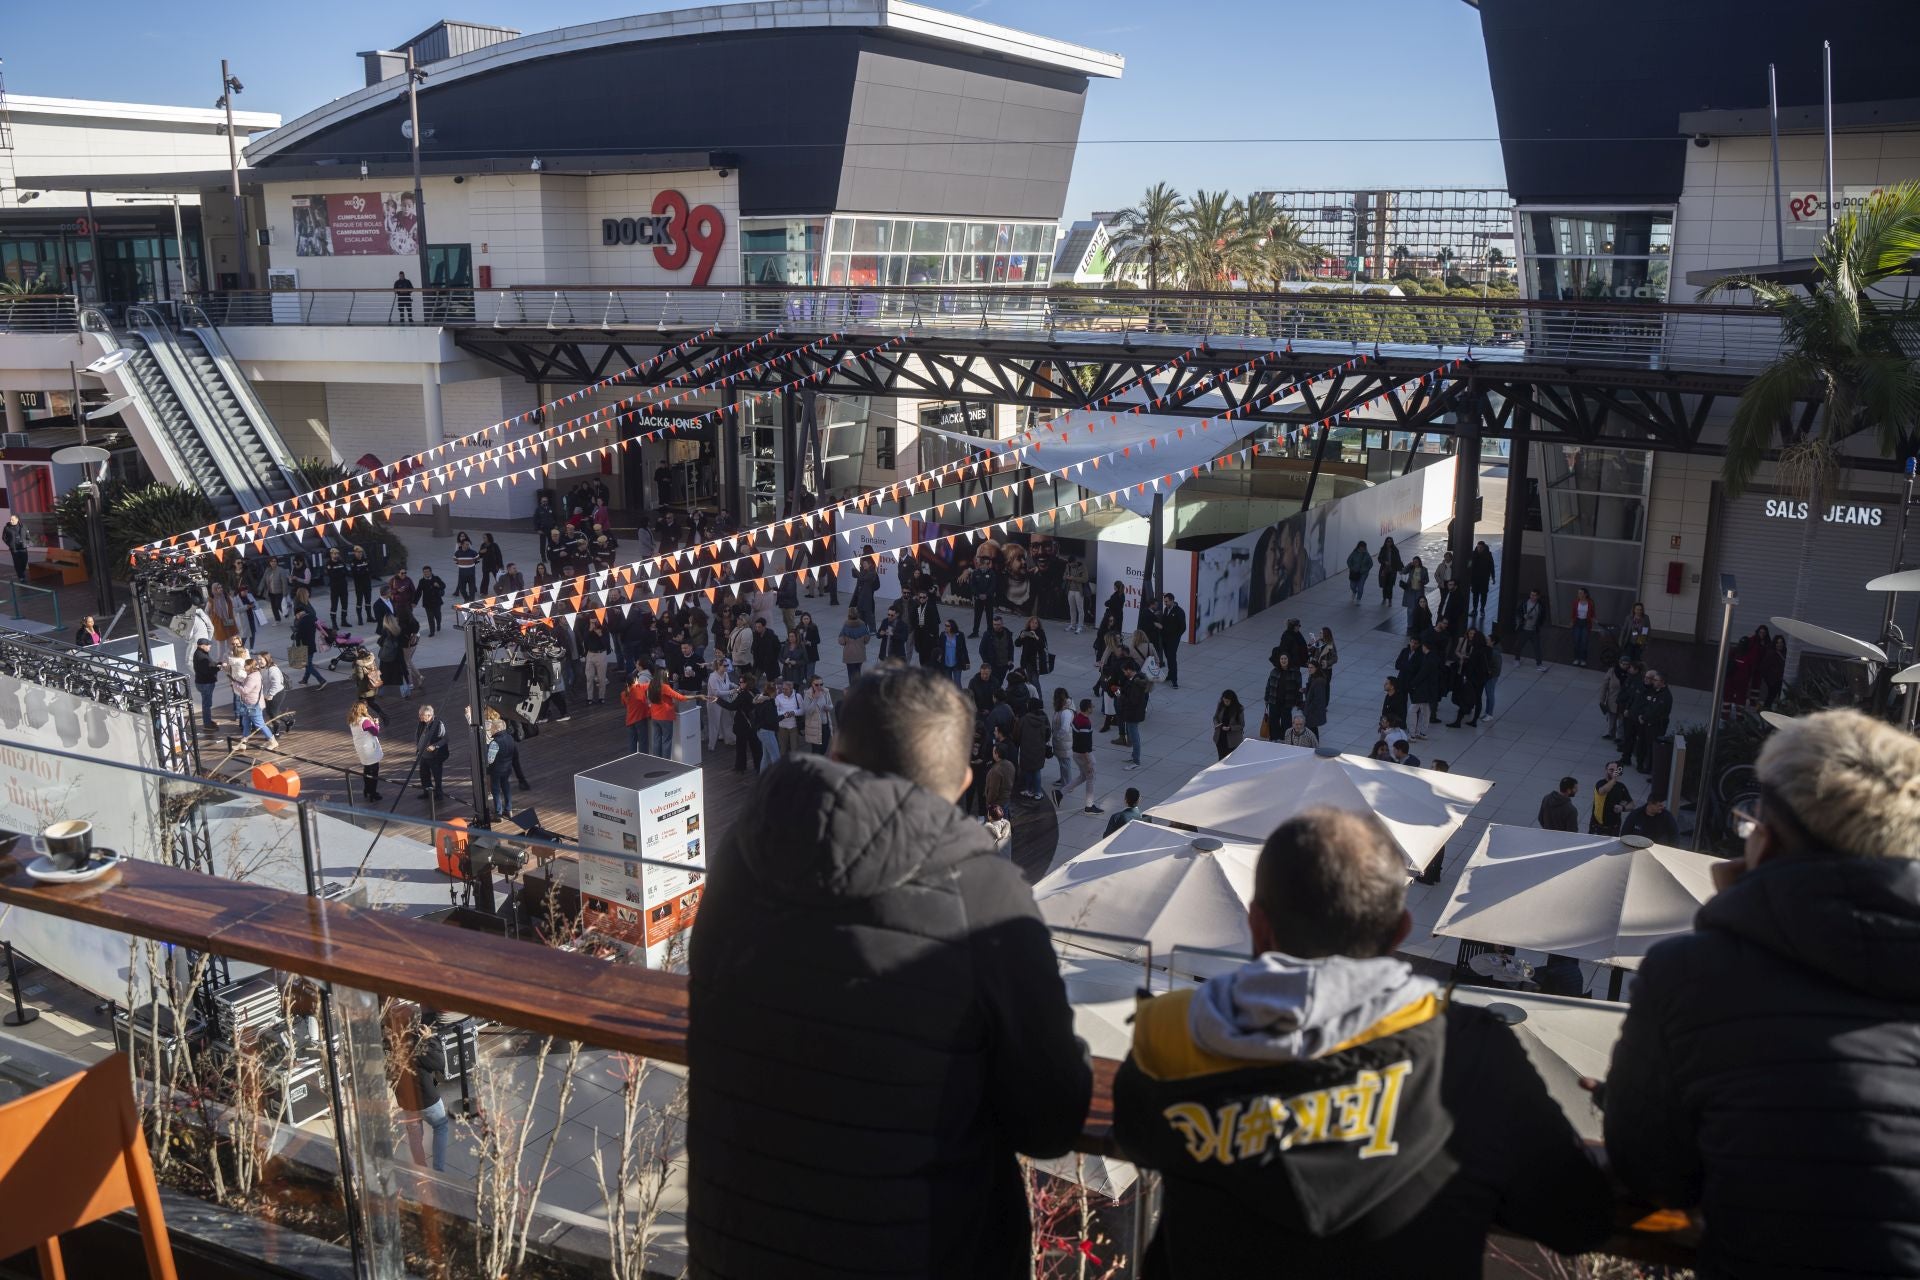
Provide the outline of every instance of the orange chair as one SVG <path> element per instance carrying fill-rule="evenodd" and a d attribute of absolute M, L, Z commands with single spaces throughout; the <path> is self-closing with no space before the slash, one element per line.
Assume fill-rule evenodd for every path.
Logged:
<path fill-rule="evenodd" d="M 4 1258 L 34 1247 L 42 1280 L 66 1280 L 58 1235 L 126 1208 L 136 1208 L 152 1280 L 178 1280 L 153 1170 L 135 1107 L 128 1058 L 116 1053 L 83 1072 L 0 1107 L 0 1253 Z"/>

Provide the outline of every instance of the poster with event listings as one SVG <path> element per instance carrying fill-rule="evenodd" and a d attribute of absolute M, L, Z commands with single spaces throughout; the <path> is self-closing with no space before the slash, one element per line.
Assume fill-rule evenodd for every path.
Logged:
<path fill-rule="evenodd" d="M 366 256 L 415 256 L 418 251 L 419 216 L 413 192 L 406 191 L 295 195 L 291 198 L 296 257 Z"/>

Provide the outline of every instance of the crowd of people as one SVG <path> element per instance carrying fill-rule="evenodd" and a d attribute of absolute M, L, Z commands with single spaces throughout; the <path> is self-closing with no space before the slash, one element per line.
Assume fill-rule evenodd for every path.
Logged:
<path fill-rule="evenodd" d="M 1722 866 L 1694 933 L 1655 947 L 1642 969 L 1611 1071 L 1591 1095 L 1604 1110 L 1605 1150 L 1584 1147 L 1508 1025 L 1458 1001 L 1394 954 L 1410 930 L 1403 858 L 1370 816 L 1311 809 L 1273 831 L 1259 854 L 1248 917 L 1255 952 L 1246 964 L 1188 989 L 1140 999 L 1130 1052 L 1113 1085 L 1114 1138 L 1128 1159 L 1162 1172 L 1165 1200 L 1143 1273 L 1170 1277 L 1259 1274 L 1278 1257 L 1303 1274 L 1479 1276 L 1490 1229 L 1573 1254 L 1604 1244 L 1618 1193 L 1701 1214 L 1704 1274 L 1910 1274 L 1920 1253 L 1920 1185 L 1902 1173 L 1906 1086 L 1920 1062 L 1911 1045 L 1912 977 L 1899 952 L 1920 922 L 1920 744 L 1877 721 L 1840 711 L 1807 718 L 1774 736 L 1760 756 L 1761 805 L 1740 817 L 1745 856 Z M 967 749 L 980 704 L 938 672 L 889 663 L 852 685 L 829 753 L 788 758 L 762 778 L 758 801 L 715 854 L 690 953 L 688 1234 L 693 1275 L 833 1274 L 848 1258 L 892 1274 L 1024 1277 L 1031 1265 L 1028 1213 L 1015 1154 L 1058 1157 L 1075 1143 L 1093 1086 L 1045 924 L 991 829 L 962 814 L 979 753 Z M 1594 787 L 1593 819 L 1603 825 L 1634 815 L 1616 765 Z M 1001 787 L 1031 782 L 1028 762 L 994 744 Z M 1551 817 L 1576 820 L 1578 782 L 1567 778 Z M 763 1088 L 770 1036 L 789 1088 Z M 1810 1101 L 1843 1124 L 1800 1124 Z M 1233 706 L 1222 699 L 1215 729 L 1231 732 Z M 818 1033 L 830 990 L 832 1034 Z"/>

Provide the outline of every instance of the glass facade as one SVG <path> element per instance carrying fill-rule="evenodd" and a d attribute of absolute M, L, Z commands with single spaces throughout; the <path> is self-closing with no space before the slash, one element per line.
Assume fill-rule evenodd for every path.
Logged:
<path fill-rule="evenodd" d="M 1049 282 L 1058 224 L 1051 222 L 996 222 L 938 219 L 909 219 L 834 215 L 829 224 L 825 284 L 868 286 L 1008 285 L 1041 284 Z"/>
<path fill-rule="evenodd" d="M 1674 213 L 1669 209 L 1623 211 L 1522 210 L 1522 250 L 1529 296 L 1542 299 L 1665 302 L 1669 297 Z"/>
<path fill-rule="evenodd" d="M 198 238 L 188 229 L 185 285 L 181 282 L 179 245 L 169 225 L 162 231 L 121 229 L 103 225 L 93 237 L 82 234 L 69 226 L 54 228 L 43 225 L 0 226 L 0 281 L 23 286 L 45 281 L 57 292 L 78 293 L 83 301 L 122 304 L 173 300 L 200 289 L 202 270 Z M 93 253 L 97 242 L 100 260 L 97 271 Z"/>
<path fill-rule="evenodd" d="M 1647 505 L 1651 477 L 1650 454 L 1645 451 L 1595 448 L 1575 445 L 1536 445 L 1535 475 L 1541 477 L 1545 501 L 1543 520 L 1551 589 L 1550 607 L 1553 617 L 1564 618 L 1570 610 L 1576 588 L 1584 586 L 1595 601 L 1602 621 L 1613 622 L 1625 616 L 1640 595 Z"/>
<path fill-rule="evenodd" d="M 779 285 L 808 286 L 822 283 L 821 256 L 824 238 L 824 220 L 817 218 L 792 219 L 742 219 L 740 231 L 743 265 L 742 280 L 748 285 Z"/>
<path fill-rule="evenodd" d="M 871 396 L 824 396 L 818 397 L 816 410 L 822 453 L 820 470 L 827 495 L 859 493 L 863 488 L 863 473 L 870 419 L 873 415 Z"/>

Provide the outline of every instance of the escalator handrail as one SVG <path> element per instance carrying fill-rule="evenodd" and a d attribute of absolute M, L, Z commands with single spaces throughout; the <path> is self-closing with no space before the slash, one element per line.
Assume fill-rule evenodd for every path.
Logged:
<path fill-rule="evenodd" d="M 287 487 L 286 497 L 304 492 L 296 462 L 272 419 L 233 357 L 218 329 L 197 303 L 183 303 L 181 307 L 181 327 L 200 341 L 243 415 L 248 419 L 269 458 Z"/>
<path fill-rule="evenodd" d="M 199 474 L 176 445 L 165 418 L 156 404 L 145 381 L 129 362 L 118 371 L 124 392 L 136 397 L 150 425 L 149 433 L 157 447 L 166 455 L 174 474 L 201 489 L 212 502 L 218 497 L 218 492 L 207 492 L 206 477 Z M 80 320 L 81 330 L 95 334 L 107 354 L 124 346 L 106 315 L 95 307 L 82 309 Z M 227 484 L 225 477 L 219 475 L 217 461 L 208 449 L 208 461 L 214 464 L 215 478 L 223 485 Z M 245 509 L 238 495 L 231 495 L 241 510 Z M 170 385 L 168 389 L 178 398 L 177 392 Z M 188 411 L 182 404 L 183 415 Z"/>
<path fill-rule="evenodd" d="M 273 496 L 261 494 L 254 477 L 228 427 L 206 388 L 187 366 L 184 354 L 160 314 L 148 306 L 136 305 L 127 308 L 128 323 L 145 339 L 162 372 L 200 431 L 204 443 L 243 510 L 258 510 L 273 501 Z"/>

